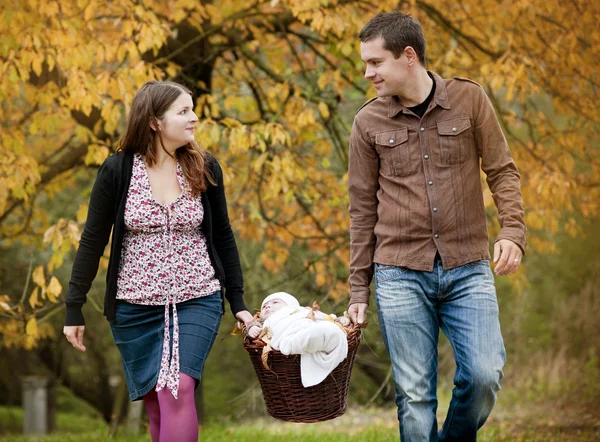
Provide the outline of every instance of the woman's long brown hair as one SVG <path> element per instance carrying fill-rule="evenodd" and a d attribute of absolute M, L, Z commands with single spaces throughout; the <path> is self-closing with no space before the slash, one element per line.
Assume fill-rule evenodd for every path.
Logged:
<path fill-rule="evenodd" d="M 165 113 L 174 101 L 183 93 L 192 94 L 190 90 L 184 86 L 170 81 L 149 81 L 143 85 L 134 97 L 128 118 L 126 130 L 120 141 L 118 150 L 134 152 L 143 155 L 149 167 L 153 166 L 156 162 L 158 145 L 171 156 L 165 149 L 160 131 L 153 130 L 151 126 L 158 127 L 158 120 L 162 119 Z M 214 186 L 215 182 L 207 166 L 207 159 L 206 152 L 199 146 L 197 142 L 193 141 L 177 149 L 175 153 L 177 159 L 180 163 L 185 177 L 190 186 L 192 195 L 197 196 L 207 189 L 207 180 Z"/>

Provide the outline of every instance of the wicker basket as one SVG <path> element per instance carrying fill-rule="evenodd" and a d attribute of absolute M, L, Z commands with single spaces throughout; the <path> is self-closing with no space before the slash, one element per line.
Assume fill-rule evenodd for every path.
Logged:
<path fill-rule="evenodd" d="M 261 356 L 264 347 L 251 341 L 247 336 L 245 327 L 243 327 L 244 347 L 248 352 L 261 386 L 268 413 L 275 418 L 286 421 L 307 423 L 325 421 L 341 416 L 347 410 L 347 397 L 352 369 L 361 337 L 360 326 L 351 325 L 347 334 L 348 344 L 348 357 L 331 372 L 324 381 L 313 387 L 304 388 L 301 382 L 300 365 L 300 355 L 285 356 L 278 351 L 273 350 L 269 353 L 268 360 L 269 369 L 264 368 Z"/>

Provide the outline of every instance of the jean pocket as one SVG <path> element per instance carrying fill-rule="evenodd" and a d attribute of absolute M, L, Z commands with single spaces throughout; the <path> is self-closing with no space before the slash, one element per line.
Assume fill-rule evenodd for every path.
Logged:
<path fill-rule="evenodd" d="M 409 269 L 403 266 L 398 266 L 378 264 L 376 262 L 375 267 L 375 273 L 376 283 L 381 283 L 387 281 L 392 280 L 401 276 L 406 273 Z"/>

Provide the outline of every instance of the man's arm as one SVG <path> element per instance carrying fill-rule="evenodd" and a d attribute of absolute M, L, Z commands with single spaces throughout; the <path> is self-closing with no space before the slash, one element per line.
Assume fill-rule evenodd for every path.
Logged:
<path fill-rule="evenodd" d="M 359 310 L 357 306 L 350 307 L 354 304 L 362 304 L 360 310 L 364 313 L 370 297 L 370 285 L 373 275 L 373 259 L 376 241 L 374 230 L 377 220 L 377 199 L 379 168 L 379 158 L 372 144 L 367 140 L 355 118 L 350 136 L 348 181 L 350 225 L 350 275 L 349 279 L 350 291 L 350 306 L 348 310 L 350 315 Z M 355 323 L 357 318 L 351 317 Z"/>
<path fill-rule="evenodd" d="M 494 262 L 497 262 L 496 273 L 500 275 L 506 275 L 514 273 L 518 268 L 526 247 L 526 229 L 524 221 L 523 199 L 520 188 L 520 175 L 514 162 L 507 142 L 502 131 L 491 102 L 481 87 L 478 110 L 475 120 L 475 140 L 479 155 L 482 159 L 482 168 L 486 175 L 486 179 L 497 207 L 501 229 L 496 239 L 494 249 Z"/>

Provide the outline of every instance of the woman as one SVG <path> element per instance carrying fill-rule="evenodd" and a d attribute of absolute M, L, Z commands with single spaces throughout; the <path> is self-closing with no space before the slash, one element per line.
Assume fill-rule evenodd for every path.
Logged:
<path fill-rule="evenodd" d="M 120 352 L 131 401 L 144 399 L 150 421 L 152 442 L 198 441 L 198 425 L 194 401 L 194 391 L 199 382 L 205 361 L 217 334 L 223 312 L 222 290 L 237 320 L 248 323 L 253 320 L 243 301 L 243 280 L 237 248 L 227 213 L 222 171 L 216 159 L 201 149 L 194 139 L 194 127 L 199 118 L 194 114 L 191 92 L 177 83 L 151 80 L 139 90 L 133 100 L 126 130 L 117 153 L 107 158 L 100 168 L 92 191 L 87 219 L 73 266 L 66 302 L 65 336 L 76 349 L 83 351 L 84 320 L 81 309 L 97 271 L 99 262 L 112 231 L 111 255 L 108 268 L 104 310 Z"/>

